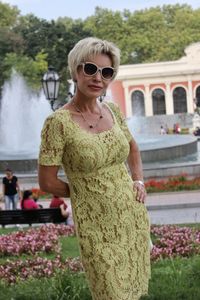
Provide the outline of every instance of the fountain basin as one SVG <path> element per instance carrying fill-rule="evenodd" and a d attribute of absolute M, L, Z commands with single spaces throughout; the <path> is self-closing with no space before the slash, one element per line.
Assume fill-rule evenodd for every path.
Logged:
<path fill-rule="evenodd" d="M 148 135 L 142 134 L 135 137 L 140 149 L 143 164 L 150 163 L 161 163 L 168 160 L 172 160 L 180 158 L 192 154 L 197 153 L 197 143 L 198 141 L 196 137 L 189 135 Z M 0 173 L 4 172 L 6 168 L 10 168 L 16 173 L 37 173 L 37 161 L 38 153 L 7 153 L 0 151 Z"/>
<path fill-rule="evenodd" d="M 143 163 L 156 162 L 160 162 L 164 161 L 171 160 L 182 157 L 192 154 L 197 153 L 197 145 L 198 141 L 197 138 L 191 135 L 148 135 L 142 134 L 139 136 L 135 136 L 135 138 L 138 143 L 141 154 L 142 160 Z"/>

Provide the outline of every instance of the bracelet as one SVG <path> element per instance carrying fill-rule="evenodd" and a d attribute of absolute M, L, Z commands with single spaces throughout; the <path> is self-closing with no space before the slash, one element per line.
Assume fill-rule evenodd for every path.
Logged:
<path fill-rule="evenodd" d="M 132 182 L 134 183 L 138 183 L 143 186 L 145 186 L 143 181 L 139 180 L 136 180 Z"/>

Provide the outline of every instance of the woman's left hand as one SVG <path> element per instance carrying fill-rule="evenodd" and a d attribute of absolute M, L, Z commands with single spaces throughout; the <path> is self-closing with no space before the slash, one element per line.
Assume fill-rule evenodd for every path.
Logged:
<path fill-rule="evenodd" d="M 136 180 L 137 181 L 133 181 L 133 186 L 137 193 L 136 196 L 136 200 L 139 202 L 144 203 L 146 198 L 146 194 L 147 195 L 144 183 Z"/>

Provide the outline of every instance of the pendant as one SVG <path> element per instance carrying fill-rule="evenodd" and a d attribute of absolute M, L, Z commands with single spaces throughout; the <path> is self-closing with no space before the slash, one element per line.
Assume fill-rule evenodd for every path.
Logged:
<path fill-rule="evenodd" d="M 93 125 L 89 125 L 89 128 L 93 128 Z"/>

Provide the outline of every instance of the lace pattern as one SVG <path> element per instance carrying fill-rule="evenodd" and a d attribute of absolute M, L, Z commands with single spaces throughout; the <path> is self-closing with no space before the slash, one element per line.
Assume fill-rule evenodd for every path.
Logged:
<path fill-rule="evenodd" d="M 72 119 L 68 110 L 58 110 L 46 120 L 42 133 L 42 139 L 39 160 L 40 165 L 62 165 L 67 175 L 69 181 L 72 207 L 82 260 L 92 295 L 93 300 L 135 300 L 147 292 L 150 274 L 149 223 L 148 215 L 144 205 L 136 201 L 131 178 L 128 173 L 125 164 L 129 151 L 129 142 L 132 137 L 124 120 L 117 106 L 109 103 L 117 121 L 110 130 L 95 134 L 87 132 L 77 126 Z"/>

